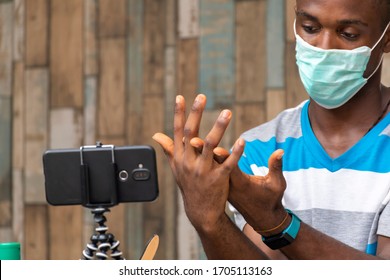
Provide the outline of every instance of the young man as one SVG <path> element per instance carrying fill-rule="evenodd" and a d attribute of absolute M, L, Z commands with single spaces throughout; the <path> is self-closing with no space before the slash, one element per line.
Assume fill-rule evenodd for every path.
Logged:
<path fill-rule="evenodd" d="M 199 234 L 207 256 L 211 259 L 240 259 L 273 258 L 306 259 L 361 259 L 390 258 L 390 116 L 389 112 L 390 90 L 381 84 L 381 67 L 383 55 L 390 52 L 390 0 L 296 0 L 296 14 L 297 62 L 302 81 L 311 99 L 297 107 L 283 112 L 274 120 L 244 133 L 234 146 L 230 155 L 222 149 L 217 147 L 231 118 L 231 111 L 224 110 L 204 140 L 197 138 L 201 117 L 206 101 L 205 95 L 199 94 L 186 121 L 184 98 L 177 96 L 174 121 L 174 140 L 163 134 L 155 134 L 154 139 L 164 148 L 182 194 L 187 215 Z M 236 222 L 243 232 L 234 225 L 224 211 L 227 200 L 237 209 Z"/>

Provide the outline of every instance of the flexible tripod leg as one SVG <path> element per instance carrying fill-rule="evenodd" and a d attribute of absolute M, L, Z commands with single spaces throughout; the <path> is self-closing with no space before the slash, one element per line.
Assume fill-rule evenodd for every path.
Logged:
<path fill-rule="evenodd" d="M 113 259 L 118 260 L 124 259 L 122 257 L 122 253 L 119 249 L 120 242 L 115 239 L 114 235 L 110 233 L 106 233 L 108 227 L 104 224 L 107 220 L 103 213 L 111 211 L 108 208 L 101 207 L 90 210 L 94 215 L 94 221 L 98 224 L 95 229 L 96 233 L 93 234 L 90 239 L 91 243 L 87 244 L 86 249 L 82 253 L 85 260 L 91 260 L 95 258 L 102 260 L 106 260 L 110 257 Z M 108 250 L 112 250 L 110 256 L 108 255 Z"/>

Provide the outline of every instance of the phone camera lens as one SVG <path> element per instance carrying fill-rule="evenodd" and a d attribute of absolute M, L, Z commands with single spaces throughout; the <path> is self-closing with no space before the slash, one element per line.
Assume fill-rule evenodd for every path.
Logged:
<path fill-rule="evenodd" d="M 125 170 L 123 170 L 119 172 L 119 179 L 120 181 L 125 182 L 127 181 L 129 176 L 127 171 Z"/>
<path fill-rule="evenodd" d="M 132 174 L 132 178 L 136 181 L 144 181 L 149 180 L 150 176 L 150 171 L 147 169 L 141 168 L 143 169 L 137 169 L 133 170 Z"/>

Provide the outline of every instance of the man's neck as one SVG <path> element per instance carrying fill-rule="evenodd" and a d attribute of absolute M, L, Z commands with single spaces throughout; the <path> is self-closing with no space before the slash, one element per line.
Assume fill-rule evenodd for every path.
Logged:
<path fill-rule="evenodd" d="M 344 105 L 339 108 L 330 110 L 326 109 L 311 101 L 309 108 L 309 117 L 312 128 L 317 138 L 330 157 L 335 158 L 346 152 L 350 148 L 372 129 L 373 125 L 382 119 L 386 114 L 384 110 L 390 98 L 390 89 L 383 87 L 374 87 L 367 84 L 357 95 Z"/>

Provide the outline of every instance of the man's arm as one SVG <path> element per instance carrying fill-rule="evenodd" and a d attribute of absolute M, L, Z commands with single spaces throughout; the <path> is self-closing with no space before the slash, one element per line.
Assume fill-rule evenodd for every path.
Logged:
<path fill-rule="evenodd" d="M 266 245 L 262 241 L 261 235 L 254 230 L 249 224 L 246 224 L 243 229 L 243 233 L 255 244 L 259 247 L 262 252 L 267 255 L 269 259 L 276 260 L 287 260 L 288 258 L 279 250 L 273 250 Z"/>
<path fill-rule="evenodd" d="M 235 260 L 239 259 L 242 260 L 269 259 L 269 257 L 264 253 L 245 235 L 238 228 L 230 219 L 227 215 L 224 218 L 220 219 L 214 227 L 207 229 L 197 226 L 195 227 L 198 233 L 208 259 L 230 259 Z"/>
<path fill-rule="evenodd" d="M 264 223 L 277 225 L 281 218 L 275 215 L 281 210 L 279 202 L 284 192 L 285 187 L 283 177 L 281 161 L 276 158 L 272 154 L 269 163 L 269 174 L 264 177 L 258 176 L 250 176 L 241 172 L 237 167 L 232 173 L 232 177 L 229 198 L 233 205 L 244 217 L 247 222 L 254 228 L 258 229 L 264 228 Z M 316 230 L 302 222 L 296 239 L 290 244 L 280 249 L 281 252 L 290 259 L 390 259 L 390 238 L 382 236 L 378 236 L 378 241 L 377 256 L 373 256 L 360 251 L 347 245 Z M 288 226 L 285 226 L 278 231 L 281 232 Z M 242 190 L 245 189 L 245 196 Z M 252 201 L 248 201 L 248 196 Z M 257 200 L 257 204 L 252 202 Z M 273 218 L 274 222 L 270 222 Z"/>
<path fill-rule="evenodd" d="M 303 223 L 301 225 L 301 230 L 296 239 L 291 245 L 285 247 L 280 250 L 273 250 L 267 247 L 261 240 L 261 236 L 249 225 L 245 226 L 244 232 L 251 240 L 256 241 L 256 245 L 266 254 L 272 259 L 307 259 L 311 260 L 320 259 L 351 259 L 355 260 L 360 259 L 390 259 L 390 238 L 382 236 L 378 236 L 378 241 L 377 256 L 368 255 L 331 238 L 315 230 Z"/>
<path fill-rule="evenodd" d="M 343 259 L 361 260 L 376 259 L 390 259 L 390 239 L 382 236 L 378 236 L 378 252 L 377 256 L 370 255 L 346 245 L 322 233 L 303 223 L 302 222 L 300 230 L 296 239 L 293 243 L 281 249 L 282 252 L 291 259 L 334 259 L 338 260 Z"/>

